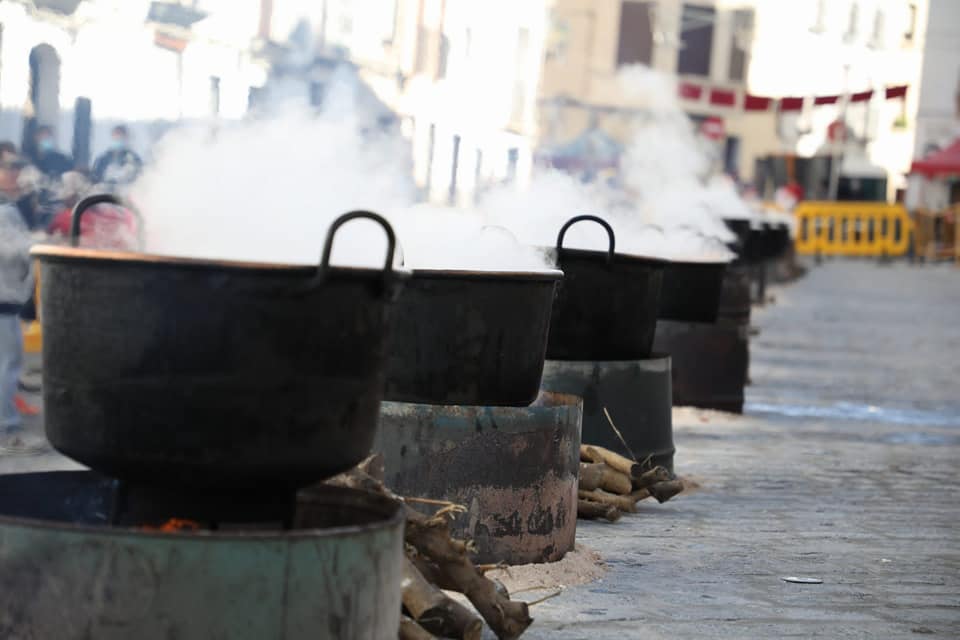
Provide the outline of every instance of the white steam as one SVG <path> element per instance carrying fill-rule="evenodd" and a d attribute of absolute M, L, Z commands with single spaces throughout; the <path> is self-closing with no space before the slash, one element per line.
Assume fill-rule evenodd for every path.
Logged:
<path fill-rule="evenodd" d="M 380 130 L 376 110 L 363 102 L 356 77 L 341 74 L 331 81 L 321 114 L 288 99 L 261 119 L 221 126 L 182 128 L 171 133 L 157 146 L 155 162 L 131 190 L 130 197 L 144 215 L 145 251 L 161 255 L 304 265 L 318 263 L 330 223 L 342 213 L 358 209 L 376 212 L 388 218 L 398 235 L 397 263 L 402 256 L 406 266 L 440 269 L 542 270 L 549 266 L 539 251 L 519 243 L 507 232 L 483 228 L 488 225 L 478 214 L 421 207 L 413 208 L 417 194 L 411 177 L 409 149 L 398 133 Z M 362 221 L 343 226 L 336 236 L 331 259 L 332 264 L 375 267 L 383 266 L 386 243 L 383 232 L 373 223 Z M 286 86 L 280 93 L 287 98 L 297 93 Z"/>
<path fill-rule="evenodd" d="M 618 253 L 682 260 L 726 261 L 734 257 L 724 244 L 735 238 L 722 219 L 752 217 L 753 213 L 738 195 L 732 182 L 724 176 L 711 176 L 713 164 L 708 145 L 697 133 L 676 99 L 675 80 L 645 67 L 631 67 L 622 72 L 619 78 L 632 103 L 643 109 L 620 161 L 620 188 L 582 184 L 570 175 L 550 170 L 539 171 L 525 188 L 503 187 L 492 190 L 481 200 L 480 207 L 488 218 L 511 229 L 522 241 L 539 246 L 554 247 L 561 226 L 574 215 L 593 214 L 606 219 L 614 229 Z M 597 223 L 581 222 L 568 229 L 563 246 L 596 250 L 607 249 L 609 241 L 605 230 Z"/>
<path fill-rule="evenodd" d="M 621 159 L 621 187 L 588 186 L 556 170 L 540 172 L 525 189 L 502 187 L 491 190 L 471 212 L 416 204 L 419 196 L 411 178 L 409 147 L 396 130 L 381 127 L 384 110 L 346 67 L 333 74 L 321 114 L 288 99 L 262 118 L 239 123 L 174 130 L 156 147 L 155 160 L 129 194 L 143 214 L 146 251 L 156 254 L 286 264 L 317 264 L 331 222 L 342 213 L 362 208 L 388 217 L 401 245 L 395 260 L 415 269 L 540 270 L 550 266 L 543 248 L 553 248 L 561 225 L 575 215 L 590 213 L 606 218 L 615 229 L 617 252 L 681 260 L 727 260 L 732 256 L 722 243 L 733 238 L 721 219 L 754 216 L 726 178 L 709 178 L 712 162 L 708 149 L 677 102 L 675 86 L 667 76 L 636 66 L 620 75 L 625 88 L 645 110 Z M 368 222 L 346 225 L 335 240 L 332 263 L 365 266 L 382 266 L 385 246 L 383 232 Z M 583 221 L 569 230 L 564 246 L 605 250 L 609 242 L 601 226 Z M 282 97 L 303 96 L 302 87 L 279 85 Z"/>

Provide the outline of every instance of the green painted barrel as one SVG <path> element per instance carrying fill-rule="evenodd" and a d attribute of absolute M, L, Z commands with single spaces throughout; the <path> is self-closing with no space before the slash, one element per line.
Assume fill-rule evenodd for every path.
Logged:
<path fill-rule="evenodd" d="M 395 638 L 399 627 L 403 518 L 399 505 L 383 497 L 331 487 L 301 495 L 295 528 L 289 531 L 263 530 L 164 533 L 108 526 L 105 521 L 113 489 L 112 482 L 90 472 L 50 472 L 0 476 L 0 637 L 22 640 L 130 640 L 235 640 L 378 639 Z"/>

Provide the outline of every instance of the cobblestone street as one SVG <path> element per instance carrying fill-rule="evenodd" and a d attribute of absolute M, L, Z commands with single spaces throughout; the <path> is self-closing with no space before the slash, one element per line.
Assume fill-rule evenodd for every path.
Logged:
<path fill-rule="evenodd" d="M 581 521 L 577 540 L 601 553 L 610 569 L 602 581 L 573 588 L 537 606 L 529 638 L 824 638 L 960 637 L 960 275 L 954 269 L 832 261 L 812 269 L 805 279 L 775 291 L 776 303 L 753 313 L 760 334 L 751 341 L 751 385 L 745 417 L 682 409 L 674 411 L 678 472 L 695 478 L 703 488 L 664 505 L 641 503 L 642 511 L 613 525 Z M 782 582 L 781 576 L 819 577 L 824 584 L 804 585 Z"/>

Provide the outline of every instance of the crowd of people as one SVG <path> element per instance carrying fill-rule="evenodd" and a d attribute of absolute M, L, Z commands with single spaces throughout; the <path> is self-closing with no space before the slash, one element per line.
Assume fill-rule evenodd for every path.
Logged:
<path fill-rule="evenodd" d="M 68 155 L 57 149 L 53 130 L 48 126 L 38 126 L 34 132 L 32 153 L 22 155 L 11 141 L 0 141 L 0 429 L 1 447 L 8 452 L 26 448 L 19 436 L 24 416 L 38 414 L 39 408 L 30 403 L 21 392 L 30 389 L 21 379 L 24 362 L 24 351 L 21 322 L 36 319 L 33 265 L 29 253 L 31 245 L 38 240 L 65 240 L 70 236 L 72 206 L 88 193 L 117 192 L 134 181 L 141 171 L 143 161 L 130 147 L 129 133 L 126 127 L 119 125 L 112 129 L 110 148 L 97 158 L 90 169 L 80 166 Z M 99 208 L 94 215 L 84 217 L 80 237 L 97 235 L 101 228 L 128 230 L 132 223 L 128 212 Z"/>

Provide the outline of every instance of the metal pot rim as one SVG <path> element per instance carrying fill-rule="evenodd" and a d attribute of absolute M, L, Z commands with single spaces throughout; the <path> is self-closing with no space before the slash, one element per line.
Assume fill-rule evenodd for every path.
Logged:
<path fill-rule="evenodd" d="M 318 267 L 314 265 L 231 260 L 185 257 L 123 251 L 41 244 L 31 248 L 31 255 L 41 260 L 56 260 L 113 263 L 147 264 L 170 268 L 183 267 L 220 268 L 261 272 L 280 272 L 309 275 L 315 274 Z M 332 270 L 380 277 L 383 272 L 382 268 L 329 265 Z M 390 271 L 393 276 L 409 277 L 411 269 L 393 266 Z"/>
<path fill-rule="evenodd" d="M 666 266 L 672 261 L 665 258 L 614 251 L 614 261 L 641 262 L 652 266 Z M 582 258 L 606 262 L 609 255 L 608 251 L 563 247 L 562 254 L 578 258 Z M 558 262 L 560 257 L 556 248 L 543 248 L 549 252 Z"/>
<path fill-rule="evenodd" d="M 420 277 L 444 279 L 497 280 L 518 280 L 555 281 L 563 278 L 563 273 L 560 269 L 526 270 L 489 270 L 412 268 L 412 276 L 416 278 Z"/>
<path fill-rule="evenodd" d="M 714 266 L 718 267 L 722 266 L 726 266 L 732 263 L 733 258 L 725 260 L 699 259 L 690 259 L 668 260 L 668 266 L 676 265 L 683 266 Z"/>

